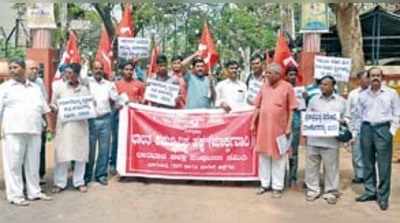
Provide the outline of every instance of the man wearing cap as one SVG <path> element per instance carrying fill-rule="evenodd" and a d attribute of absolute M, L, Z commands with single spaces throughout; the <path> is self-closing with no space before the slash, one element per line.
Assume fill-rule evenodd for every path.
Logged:
<path fill-rule="evenodd" d="M 9 68 L 12 78 L 4 83 L 0 86 L 0 115 L 2 126 L 2 131 L 4 131 L 3 166 L 6 188 L 7 200 L 11 203 L 20 206 L 26 206 L 30 204 L 25 198 L 23 191 L 22 166 L 24 168 L 26 183 L 26 191 L 28 200 L 50 200 L 52 199 L 42 192 L 39 183 L 39 166 L 42 128 L 42 116 L 49 113 L 50 109 L 39 87 L 26 78 L 26 66 L 24 60 L 12 60 L 9 64 Z"/>
<path fill-rule="evenodd" d="M 277 137 L 289 137 L 291 133 L 291 127 L 293 112 L 297 107 L 297 103 L 293 88 L 288 82 L 281 80 L 282 68 L 279 64 L 272 63 L 266 70 L 266 79 L 262 88 L 255 101 L 255 105 L 256 109 L 252 121 L 251 130 L 256 133 L 256 150 L 259 155 L 259 174 L 261 186 L 257 194 L 261 195 L 271 189 L 273 190 L 272 198 L 281 198 L 283 192 L 287 155 L 283 149 L 281 153 L 277 143 Z"/>

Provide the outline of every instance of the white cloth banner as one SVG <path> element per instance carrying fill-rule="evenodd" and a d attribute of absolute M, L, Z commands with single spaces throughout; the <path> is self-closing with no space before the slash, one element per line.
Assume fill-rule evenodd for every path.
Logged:
<path fill-rule="evenodd" d="M 94 98 L 91 96 L 80 96 L 76 97 L 69 97 L 57 100 L 58 108 L 58 114 L 62 122 L 84 120 L 96 117 L 96 113 L 95 109 Z"/>
<path fill-rule="evenodd" d="M 350 81 L 349 80 L 351 69 L 352 61 L 348 58 L 331 57 L 323 56 L 317 56 L 316 55 L 314 63 L 315 73 L 314 75 L 316 79 L 319 79 L 325 76 L 329 75 L 334 77 L 336 81 L 346 82 Z"/>
<path fill-rule="evenodd" d="M 140 58 L 147 58 L 149 57 L 150 45 L 150 40 L 145 38 L 141 38 L 135 37 L 136 38 L 124 37 L 119 37 L 118 40 L 118 57 L 122 58 L 131 59 L 135 57 Z"/>
<path fill-rule="evenodd" d="M 339 128 L 340 112 L 302 112 L 302 133 L 304 136 L 319 137 L 334 137 L 339 135 Z"/>
<path fill-rule="evenodd" d="M 179 93 L 179 86 L 174 84 L 170 84 L 155 80 L 147 80 L 147 85 L 144 96 L 145 100 L 156 103 L 173 107 L 176 105 L 176 98 L 178 97 Z"/>

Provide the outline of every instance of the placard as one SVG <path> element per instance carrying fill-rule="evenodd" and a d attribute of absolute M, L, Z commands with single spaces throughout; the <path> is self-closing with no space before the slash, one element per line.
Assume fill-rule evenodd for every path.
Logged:
<path fill-rule="evenodd" d="M 247 93 L 247 102 L 251 105 L 253 105 L 258 94 L 263 84 L 263 82 L 255 79 L 251 79 L 249 82 L 249 85 Z"/>
<path fill-rule="evenodd" d="M 147 81 L 147 85 L 144 96 L 145 100 L 159 104 L 174 107 L 176 106 L 176 98 L 178 97 L 180 88 L 179 89 L 179 85 L 174 84 L 170 84 L 163 82 L 151 79 Z"/>
<path fill-rule="evenodd" d="M 118 40 L 118 57 L 127 59 L 131 59 L 135 57 L 140 58 L 147 58 L 149 57 L 150 45 L 150 41 L 149 39 L 136 37 L 135 38 L 123 37 L 119 37 Z"/>
<path fill-rule="evenodd" d="M 321 137 L 335 137 L 339 135 L 339 128 L 340 112 L 302 112 L 302 136 Z"/>
<path fill-rule="evenodd" d="M 57 101 L 58 109 L 58 114 L 62 122 L 76 121 L 80 120 L 84 120 L 97 117 L 96 116 L 96 114 L 94 102 L 94 98 L 91 96 L 78 96 L 74 97 L 69 97 L 60 99 Z"/>
<path fill-rule="evenodd" d="M 325 76 L 329 75 L 335 78 L 336 81 L 347 82 L 349 81 L 352 63 L 350 58 L 331 57 L 323 56 L 316 56 L 314 61 L 315 75 L 314 73 L 315 79 L 319 79 Z"/>
<path fill-rule="evenodd" d="M 303 33 L 325 33 L 329 32 L 329 18 L 328 7 L 326 3 L 320 3 L 316 2 L 310 3 L 304 3 L 303 1 L 302 6 L 301 23 L 300 32 Z"/>

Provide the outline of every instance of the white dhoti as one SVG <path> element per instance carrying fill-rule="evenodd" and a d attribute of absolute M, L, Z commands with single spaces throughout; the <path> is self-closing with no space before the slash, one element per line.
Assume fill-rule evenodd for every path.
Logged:
<path fill-rule="evenodd" d="M 66 188 L 68 179 L 68 169 L 71 162 L 60 162 L 56 164 L 54 172 L 54 183 L 57 187 L 62 188 Z M 86 162 L 76 161 L 74 162 L 73 175 L 73 187 L 77 187 L 85 185 L 84 177 L 85 169 Z"/>
<path fill-rule="evenodd" d="M 40 196 L 41 190 L 39 183 L 39 166 L 40 160 L 41 136 L 33 134 L 6 134 L 3 143 L 3 165 L 7 199 L 9 201 L 18 201 L 24 199 L 23 189 L 22 168 L 23 166 L 25 172 L 27 196 L 30 199 L 36 198 Z"/>

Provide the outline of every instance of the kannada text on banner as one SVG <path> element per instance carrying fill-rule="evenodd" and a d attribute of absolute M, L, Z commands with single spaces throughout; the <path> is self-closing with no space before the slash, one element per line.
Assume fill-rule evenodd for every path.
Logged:
<path fill-rule="evenodd" d="M 60 117 L 62 122 L 75 121 L 79 120 L 83 120 L 96 117 L 95 107 L 94 104 L 94 100 L 92 96 L 81 96 L 77 97 L 71 97 L 60 99 L 57 101 L 59 113 L 58 114 Z"/>
<path fill-rule="evenodd" d="M 124 162 L 118 165 L 118 170 L 122 175 L 182 179 L 227 180 L 257 180 L 257 159 L 254 148 L 254 137 L 250 131 L 250 125 L 252 114 L 251 110 L 227 114 L 222 111 L 209 111 L 203 110 L 198 113 L 189 112 L 180 110 L 172 110 L 149 108 L 141 109 L 141 105 L 131 105 L 126 112 L 127 123 L 126 129 L 119 129 L 127 133 L 120 135 L 120 140 L 124 140 L 126 146 L 119 145 L 119 155 L 118 162 Z M 124 116 L 120 115 L 121 120 L 124 120 Z M 125 155 L 121 157 L 120 152 Z"/>
<path fill-rule="evenodd" d="M 339 127 L 340 113 L 336 112 L 302 112 L 302 135 L 306 136 L 317 137 L 335 137 L 339 135 Z"/>

